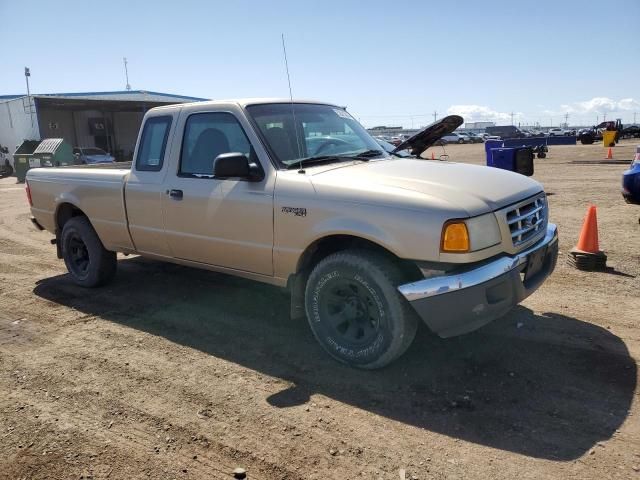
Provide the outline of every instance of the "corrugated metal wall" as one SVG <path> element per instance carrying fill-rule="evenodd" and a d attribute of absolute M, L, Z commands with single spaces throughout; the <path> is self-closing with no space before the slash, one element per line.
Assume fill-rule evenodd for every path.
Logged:
<path fill-rule="evenodd" d="M 29 103 L 25 96 L 24 97 L 6 101 L 0 103 L 0 145 L 7 147 L 12 155 L 15 150 L 25 139 L 32 140 L 40 139 L 36 114 L 33 115 L 33 127 L 29 108 Z"/>
<path fill-rule="evenodd" d="M 135 147 L 139 130 L 144 114 L 141 112 L 119 112 L 113 114 L 113 126 L 115 133 L 117 148 L 122 149 L 125 155 L 125 156 L 132 155 Z"/>
<path fill-rule="evenodd" d="M 65 110 L 57 110 L 44 108 L 39 110 L 39 115 L 42 138 L 63 138 L 73 146 L 91 147 L 96 146 L 94 136 L 90 133 L 89 118 L 108 118 L 109 122 L 109 134 L 115 142 L 115 150 L 122 149 L 126 157 L 133 152 L 143 116 L 143 112 L 101 112 L 97 110 L 86 110 L 73 112 Z"/>

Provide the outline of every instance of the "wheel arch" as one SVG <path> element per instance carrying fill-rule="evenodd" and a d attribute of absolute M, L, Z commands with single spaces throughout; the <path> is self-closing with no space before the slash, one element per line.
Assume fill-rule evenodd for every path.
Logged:
<path fill-rule="evenodd" d="M 71 202 L 65 201 L 58 204 L 54 215 L 55 229 L 55 241 L 57 258 L 61 259 L 63 258 L 62 245 L 60 240 L 61 238 L 61 234 L 65 224 L 73 217 L 82 216 L 89 218 L 81 209 Z"/>
<path fill-rule="evenodd" d="M 414 262 L 399 257 L 385 246 L 363 237 L 351 234 L 329 234 L 315 240 L 305 248 L 298 260 L 295 273 L 289 276 L 287 285 L 291 293 L 291 317 L 296 318 L 304 316 L 304 292 L 307 279 L 313 267 L 325 258 L 334 253 L 345 250 L 359 250 L 384 256 L 398 265 L 408 279 L 416 279 L 420 278 L 421 273 L 417 266 Z"/>
<path fill-rule="evenodd" d="M 55 220 L 56 231 L 61 232 L 64 226 L 68 220 L 76 216 L 88 216 L 81 209 L 71 202 L 66 201 L 62 202 L 57 206 L 54 218 Z"/>

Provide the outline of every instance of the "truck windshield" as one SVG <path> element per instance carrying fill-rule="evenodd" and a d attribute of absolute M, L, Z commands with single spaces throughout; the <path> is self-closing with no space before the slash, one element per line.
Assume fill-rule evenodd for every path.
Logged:
<path fill-rule="evenodd" d="M 288 167 L 299 162 L 316 158 L 331 159 L 357 158 L 364 153 L 369 157 L 388 157 L 387 153 L 382 150 L 379 145 L 357 121 L 342 108 L 327 105 L 294 103 L 252 105 L 247 107 L 250 117 L 257 126 L 262 138 L 271 154 L 284 167 Z"/>

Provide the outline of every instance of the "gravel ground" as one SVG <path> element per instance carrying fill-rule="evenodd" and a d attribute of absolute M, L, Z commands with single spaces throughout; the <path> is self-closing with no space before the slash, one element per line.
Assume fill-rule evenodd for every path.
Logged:
<path fill-rule="evenodd" d="M 422 328 L 408 354 L 386 369 L 372 372 L 355 371 L 335 363 L 321 351 L 304 322 L 289 320 L 287 297 L 280 289 L 231 277 L 132 257 L 122 258 L 115 283 L 96 291 L 74 287 L 49 241 L 50 235 L 32 229 L 23 187 L 12 178 L 0 180 L 0 478 L 127 478 L 197 479 L 230 478 L 234 467 L 246 468 L 250 479 L 399 479 L 441 479 L 640 478 L 640 438 L 636 359 L 640 353 L 638 326 L 640 306 L 640 208 L 624 204 L 620 194 L 620 175 L 626 166 L 602 164 L 602 146 L 553 146 L 548 159 L 536 161 L 536 176 L 550 194 L 551 219 L 559 225 L 561 257 L 557 270 L 541 289 L 505 317 L 472 334 L 446 340 L 435 338 Z M 597 204 L 601 247 L 608 253 L 611 270 L 605 273 L 579 272 L 563 263 L 569 249 L 575 245 L 586 207 Z M 445 149 L 453 161 L 482 163 L 483 145 L 454 145 Z M 615 159 L 631 159 L 635 143 L 623 141 L 615 150 Z"/>

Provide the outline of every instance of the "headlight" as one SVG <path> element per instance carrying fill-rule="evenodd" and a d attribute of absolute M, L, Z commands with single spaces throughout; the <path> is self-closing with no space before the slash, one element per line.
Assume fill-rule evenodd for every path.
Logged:
<path fill-rule="evenodd" d="M 441 244 L 441 251 L 449 253 L 462 253 L 484 249 L 500 243 L 501 239 L 500 230 L 495 216 L 493 212 L 473 218 L 446 222 L 443 228 Z"/>

